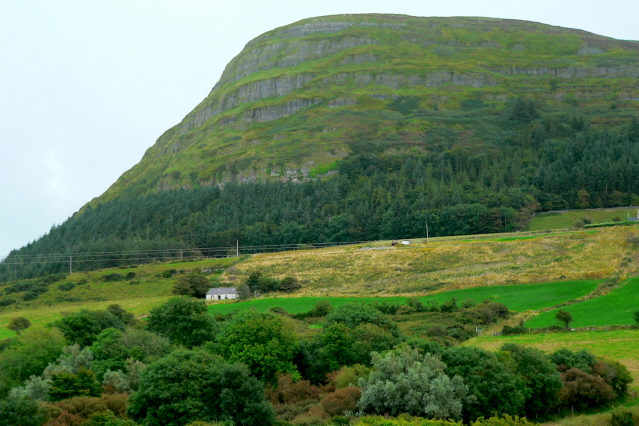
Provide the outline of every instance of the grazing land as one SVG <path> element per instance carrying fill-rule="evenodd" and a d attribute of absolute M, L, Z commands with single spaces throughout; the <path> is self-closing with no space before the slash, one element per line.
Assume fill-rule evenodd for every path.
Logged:
<path fill-rule="evenodd" d="M 639 390 L 639 360 L 637 356 L 639 349 L 639 330 L 618 330 L 614 331 L 602 331 L 555 333 L 531 334 L 515 336 L 484 336 L 474 338 L 464 343 L 464 345 L 475 346 L 490 350 L 497 350 L 505 343 L 514 343 L 538 348 L 546 352 L 551 352 L 564 347 L 573 350 L 587 349 L 597 356 L 618 361 L 625 365 L 632 374 L 634 381 L 631 385 L 632 390 Z"/>
<path fill-rule="evenodd" d="M 26 317 L 35 326 L 43 326 L 58 319 L 66 312 L 73 312 L 83 309 L 104 309 L 111 304 L 120 304 L 123 308 L 140 316 L 147 314 L 152 308 L 161 304 L 171 297 L 175 278 L 173 274 L 195 271 L 206 271 L 206 276 L 217 282 L 222 271 L 240 260 L 236 258 L 226 258 L 224 259 L 212 259 L 194 262 L 139 265 L 135 268 L 121 269 L 111 269 L 74 273 L 59 281 L 48 285 L 46 291 L 33 300 L 24 300 L 26 292 L 10 293 L 10 289 L 16 282 L 3 283 L 0 289 L 0 300 L 14 299 L 16 303 L 3 307 L 0 311 L 0 339 L 10 337 L 16 333 L 5 328 L 10 319 L 16 316 Z M 127 274 L 136 274 L 131 278 L 126 280 Z M 34 282 L 30 280 L 17 283 Z"/>
<path fill-rule="evenodd" d="M 616 273 L 625 273 L 628 266 L 623 259 L 632 256 L 632 249 L 627 240 L 635 232 L 630 228 L 607 228 L 603 229 L 534 236 L 507 235 L 477 240 L 442 239 L 429 242 L 415 241 L 407 246 L 390 247 L 390 242 L 315 250 L 306 250 L 255 255 L 223 274 L 222 281 L 230 286 L 242 282 L 251 271 L 258 270 L 269 276 L 280 279 L 286 276 L 294 276 L 303 284 L 298 296 L 333 297 L 410 296 L 477 287 L 601 279 Z"/>
<path fill-rule="evenodd" d="M 570 327 L 578 327 L 599 326 L 633 324 L 633 312 L 639 310 L 639 277 L 634 277 L 628 281 L 619 288 L 606 295 L 560 308 L 571 314 L 573 319 Z M 526 322 L 527 326 L 533 328 L 545 327 L 559 324 L 555 318 L 557 310 L 553 310 L 542 313 Z"/>
<path fill-rule="evenodd" d="M 530 231 L 574 228 L 577 222 L 584 219 L 590 220 L 592 224 L 605 223 L 612 222 L 616 219 L 623 221 L 630 217 L 637 217 L 637 207 L 627 207 L 629 208 L 611 209 L 594 209 L 544 212 L 536 214 L 526 226 L 526 230 Z"/>
<path fill-rule="evenodd" d="M 533 309 L 540 309 L 552 306 L 584 296 L 596 288 L 600 280 L 588 280 L 584 281 L 560 282 L 526 285 L 484 287 L 444 292 L 417 298 L 424 304 L 433 301 L 440 303 L 447 301 L 454 297 L 460 301 L 469 300 L 480 302 L 487 299 L 504 304 L 512 310 L 519 311 Z M 328 300 L 334 308 L 346 303 L 357 302 L 372 303 L 402 304 L 407 301 L 407 297 L 324 297 L 296 297 L 294 298 L 267 298 L 241 302 L 224 303 L 209 305 L 209 312 L 213 314 L 219 313 L 224 314 L 236 310 L 255 309 L 259 311 L 265 311 L 275 307 L 281 307 L 289 313 L 297 313 L 309 311 L 320 300 Z"/>

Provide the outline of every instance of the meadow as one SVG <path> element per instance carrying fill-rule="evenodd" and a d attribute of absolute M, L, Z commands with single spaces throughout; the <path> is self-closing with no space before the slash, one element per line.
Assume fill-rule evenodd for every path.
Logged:
<path fill-rule="evenodd" d="M 590 219 L 593 224 L 612 222 L 616 219 L 625 220 L 629 217 L 637 217 L 637 207 L 628 207 L 630 208 L 610 209 L 596 209 L 576 210 L 538 213 L 533 217 L 526 227 L 526 231 L 548 230 L 570 228 L 574 228 L 576 223 L 585 218 Z"/>
<path fill-rule="evenodd" d="M 114 268 L 88 272 L 77 272 L 69 275 L 63 280 L 49 285 L 47 291 L 34 300 L 22 301 L 23 293 L 6 294 L 6 290 L 13 283 L 5 283 L 0 289 L 0 299 L 18 299 L 17 303 L 0 309 L 0 339 L 12 337 L 15 333 L 5 328 L 12 317 L 22 316 L 30 320 L 33 326 L 43 326 L 52 322 L 69 312 L 76 312 L 82 309 L 104 309 L 111 304 L 117 304 L 139 316 L 144 316 L 154 307 L 162 304 L 171 297 L 175 279 L 172 273 L 185 273 L 205 270 L 208 277 L 216 281 L 224 270 L 240 260 L 236 258 L 226 258 L 222 259 L 211 259 L 193 262 L 180 262 L 140 265 L 134 268 L 118 269 Z M 129 273 L 135 273 L 135 277 L 128 280 L 106 281 L 106 276 L 116 274 L 124 277 Z M 67 283 L 75 284 L 70 290 L 62 290 Z"/>
<path fill-rule="evenodd" d="M 236 285 L 242 282 L 251 271 L 259 270 L 265 275 L 280 279 L 286 276 L 294 276 L 301 282 L 302 288 L 296 295 L 300 297 L 389 297 L 423 295 L 437 292 L 479 287 L 601 279 L 616 273 L 625 273 L 628 266 L 624 261 L 633 252 L 626 239 L 634 233 L 630 228 L 608 228 L 603 229 L 534 236 L 513 235 L 493 236 L 480 239 L 432 239 L 429 243 L 414 239 L 410 245 L 391 247 L 389 242 L 314 250 L 257 254 L 228 270 L 221 278 L 224 285 Z"/>
<path fill-rule="evenodd" d="M 609 294 L 560 308 L 572 314 L 573 320 L 570 327 L 577 328 L 592 326 L 603 326 L 617 324 L 619 325 L 634 324 L 633 313 L 639 309 L 639 277 L 634 277 L 618 288 L 614 290 Z M 526 322 L 526 326 L 533 328 L 537 328 L 546 327 L 552 325 L 559 325 L 555 317 L 557 309 L 542 313 Z"/>
<path fill-rule="evenodd" d="M 618 361 L 625 365 L 631 373 L 634 379 L 631 389 L 639 390 L 639 360 L 637 356 L 639 349 L 639 330 L 618 330 L 616 331 L 601 331 L 531 334 L 515 336 L 483 336 L 474 338 L 464 343 L 464 345 L 480 347 L 492 351 L 498 350 L 505 343 L 514 343 L 537 348 L 546 352 L 552 352 L 564 347 L 574 351 L 584 349 L 588 350 L 597 356 Z"/>
<path fill-rule="evenodd" d="M 586 281 L 557 282 L 540 284 L 505 286 L 484 287 L 444 292 L 417 298 L 424 304 L 434 301 L 440 303 L 456 298 L 460 302 L 467 300 L 478 302 L 488 299 L 506 305 L 509 309 L 517 311 L 542 309 L 584 296 L 596 288 L 600 280 L 584 280 Z M 296 297 L 294 298 L 266 298 L 240 302 L 228 302 L 209 305 L 208 309 L 211 314 L 224 314 L 237 310 L 253 309 L 263 312 L 275 307 L 281 307 L 289 313 L 297 313 L 309 311 L 319 301 L 328 300 L 333 308 L 348 303 L 371 303 L 404 304 L 408 298 L 404 297 Z"/>

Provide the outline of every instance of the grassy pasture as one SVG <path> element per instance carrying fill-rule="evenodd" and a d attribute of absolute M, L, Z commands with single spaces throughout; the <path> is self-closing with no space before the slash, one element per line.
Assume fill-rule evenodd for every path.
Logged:
<path fill-rule="evenodd" d="M 558 229 L 569 228 L 573 228 L 576 222 L 584 218 L 590 218 L 593 224 L 609 222 L 613 222 L 613 218 L 618 218 L 625 221 L 628 216 L 633 217 L 637 217 L 637 207 L 630 207 L 621 209 L 596 209 L 574 210 L 563 212 L 550 212 L 540 213 L 534 216 L 525 229 L 529 231 Z"/>
<path fill-rule="evenodd" d="M 125 309 L 139 316 L 148 313 L 151 309 L 164 303 L 171 296 L 158 296 L 155 297 L 120 299 L 98 302 L 79 302 L 64 304 L 58 304 L 48 307 L 37 307 L 8 311 L 4 311 L 0 312 L 0 339 L 4 339 L 15 336 L 14 332 L 6 328 L 10 319 L 17 316 L 21 316 L 27 318 L 32 323 L 32 327 L 42 327 L 57 320 L 66 313 L 76 312 L 82 309 L 93 310 L 102 310 L 115 303 L 119 304 Z"/>
<path fill-rule="evenodd" d="M 426 303 L 430 301 L 444 302 L 449 300 L 453 297 L 457 298 L 460 302 L 469 299 L 480 302 L 486 299 L 490 299 L 504 304 L 513 310 L 541 309 L 583 296 L 596 288 L 600 280 L 585 280 L 587 281 L 560 282 L 525 285 L 484 287 L 444 292 L 418 298 L 421 302 Z M 352 297 L 302 297 L 300 298 L 269 298 L 240 302 L 223 303 L 209 305 L 208 309 L 211 314 L 226 313 L 236 310 L 253 309 L 260 311 L 265 311 L 277 306 L 281 307 L 290 313 L 296 313 L 308 311 L 320 300 L 328 300 L 334 308 L 350 302 L 401 304 L 406 302 L 407 297 L 364 297 L 360 298 Z"/>
<path fill-rule="evenodd" d="M 69 275 L 66 279 L 50 285 L 48 291 L 33 301 L 21 301 L 22 293 L 3 295 L 1 297 L 19 299 L 18 303 L 11 305 L 0 310 L 0 339 L 10 337 L 16 333 L 5 328 L 12 317 L 23 316 L 30 320 L 33 326 L 43 326 L 58 319 L 64 312 L 74 312 L 84 309 L 105 309 L 108 305 L 116 303 L 138 315 L 144 315 L 152 308 L 161 304 L 172 296 L 171 290 L 174 284 L 175 277 L 165 278 L 162 274 L 166 271 L 173 270 L 186 272 L 211 268 L 212 273 L 206 276 L 218 279 L 222 271 L 237 262 L 238 258 L 226 258 L 224 259 L 212 259 L 194 262 L 182 262 L 140 265 L 136 268 L 122 269 L 107 269 L 89 272 L 79 272 Z M 106 282 L 102 279 L 105 275 L 117 273 L 124 276 L 129 272 L 136 272 L 136 277 L 132 280 Z M 63 291 L 58 287 L 67 282 L 77 283 L 73 290 Z M 5 283 L 0 289 L 2 293 L 12 283 Z M 85 284 L 77 284 L 85 280 Z"/>
<path fill-rule="evenodd" d="M 558 333 L 531 334 L 516 336 L 483 336 L 474 338 L 464 343 L 464 345 L 476 346 L 489 350 L 497 350 L 505 343 L 514 343 L 538 348 L 546 352 L 552 352 L 561 348 L 576 350 L 586 349 L 598 356 L 618 361 L 624 364 L 629 369 L 635 381 L 630 387 L 635 391 L 639 389 L 639 359 L 637 355 L 639 351 L 639 330 L 618 330 L 613 331 Z"/>
<path fill-rule="evenodd" d="M 390 247 L 390 242 L 379 242 L 366 246 L 358 245 L 313 250 L 258 254 L 235 266 L 233 274 L 225 273 L 222 277 L 223 282 L 233 286 L 242 282 L 251 271 L 260 270 L 266 275 L 281 279 L 286 276 L 295 276 L 303 284 L 298 296 L 309 297 L 386 297 L 409 296 L 478 287 L 600 279 L 623 270 L 622 260 L 632 252 L 626 240 L 633 231 L 626 228 L 607 228 L 602 230 L 579 231 L 520 238 L 516 235 L 477 240 L 445 239 L 432 240 L 428 244 L 415 240 L 410 246 Z"/>
<path fill-rule="evenodd" d="M 639 310 L 639 277 L 634 277 L 626 282 L 623 286 L 606 295 L 560 308 L 572 314 L 573 320 L 571 327 L 601 326 L 612 325 L 621 325 L 634 323 L 633 316 L 633 312 Z M 552 310 L 547 312 L 544 312 L 526 322 L 526 326 L 533 328 L 546 327 L 552 325 L 560 325 L 555 318 L 556 310 Z"/>

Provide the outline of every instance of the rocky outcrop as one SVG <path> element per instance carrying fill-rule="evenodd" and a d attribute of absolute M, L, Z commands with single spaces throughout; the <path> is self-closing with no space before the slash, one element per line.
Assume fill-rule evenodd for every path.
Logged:
<path fill-rule="evenodd" d="M 378 43 L 369 36 L 346 36 L 348 37 L 330 38 L 315 40 L 300 40 L 285 42 L 263 43 L 251 49 L 246 49 L 229 63 L 225 69 L 218 83 L 214 86 L 213 91 L 228 83 L 237 81 L 255 72 L 278 68 L 284 68 L 293 67 L 307 61 L 323 58 L 353 47 Z"/>
<path fill-rule="evenodd" d="M 226 111 L 244 103 L 254 102 L 262 99 L 274 96 L 280 97 L 285 96 L 296 90 L 301 89 L 315 77 L 311 74 L 299 74 L 295 75 L 284 75 L 276 78 L 260 80 L 246 84 L 231 92 L 214 98 L 205 106 L 198 109 L 186 116 L 179 126 L 179 133 L 185 133 L 196 127 L 200 126 L 211 118 L 219 115 Z"/>
<path fill-rule="evenodd" d="M 272 121 L 284 117 L 289 116 L 297 112 L 298 110 L 319 104 L 322 100 L 320 99 L 298 99 L 296 100 L 290 101 L 282 105 L 276 105 L 263 107 L 250 110 L 245 112 L 242 117 L 242 120 L 248 122 L 263 122 Z"/>
<path fill-rule="evenodd" d="M 531 68 L 515 67 L 489 68 L 490 71 L 505 76 L 516 75 L 520 74 L 534 76 L 545 76 L 547 75 L 559 78 L 596 77 L 611 78 L 626 77 L 639 78 L 639 65 L 624 65 L 616 67 L 594 67 L 590 68 L 582 67 L 567 67 L 561 68 L 541 67 Z"/>
<path fill-rule="evenodd" d="M 371 84 L 385 86 L 395 90 L 420 86 L 437 87 L 448 83 L 473 87 L 495 86 L 499 83 L 495 78 L 487 74 L 473 73 L 461 74 L 453 72 L 434 72 L 421 75 L 390 74 L 388 73 L 375 73 L 367 71 L 348 73 L 347 72 L 335 74 L 322 80 L 321 83 L 328 86 L 343 83 L 352 82 L 359 87 L 364 87 Z"/>

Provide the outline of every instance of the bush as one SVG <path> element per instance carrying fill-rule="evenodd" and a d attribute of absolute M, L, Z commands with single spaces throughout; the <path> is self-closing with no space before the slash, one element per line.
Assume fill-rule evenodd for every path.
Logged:
<path fill-rule="evenodd" d="M 161 274 L 163 278 L 170 278 L 174 275 L 177 274 L 177 270 L 173 269 L 169 269 L 171 270 L 166 270 L 161 273 L 163 274 Z"/>
<path fill-rule="evenodd" d="M 51 325 L 60 329 L 68 341 L 73 343 L 77 343 L 81 346 L 87 346 L 91 345 L 102 331 L 108 328 L 115 328 L 123 331 L 125 327 L 122 321 L 108 311 L 99 311 L 81 310 L 80 312 L 68 315 L 52 323 Z"/>
<path fill-rule="evenodd" d="M 13 397 L 0 399 L 0 426 L 14 426 L 18 425 L 23 426 L 41 426 L 46 419 L 46 415 L 39 407 L 37 402 L 29 398 Z"/>
<path fill-rule="evenodd" d="M 267 392 L 267 398 L 274 404 L 293 404 L 298 402 L 311 400 L 316 402 L 319 401 L 321 390 L 320 388 L 311 384 L 310 381 L 302 381 L 294 382 L 292 374 L 279 374 L 277 377 L 277 384 L 276 388 L 270 387 Z"/>
<path fill-rule="evenodd" d="M 339 389 L 329 394 L 322 400 L 321 405 L 325 412 L 332 416 L 344 414 L 347 411 L 355 411 L 357 403 L 361 397 L 362 392 L 357 386 L 351 386 L 350 387 Z"/>
<path fill-rule="evenodd" d="M 76 286 L 77 285 L 72 282 L 68 282 L 58 285 L 58 290 L 65 291 L 69 291 L 75 288 Z"/>
<path fill-rule="evenodd" d="M 101 280 L 105 282 L 115 282 L 124 280 L 124 276 L 118 273 L 112 273 L 102 276 Z"/>
<path fill-rule="evenodd" d="M 617 408 L 611 412 L 610 426 L 635 426 L 634 418 L 634 413 L 626 408 Z"/>
<path fill-rule="evenodd" d="M 301 285 L 296 277 L 284 277 L 286 278 L 282 279 L 279 285 L 279 290 L 283 292 L 293 292 L 301 288 Z"/>
<path fill-rule="evenodd" d="M 270 313 L 261 313 L 254 311 L 243 311 L 234 316 L 232 320 L 226 323 L 217 337 L 217 341 L 219 349 L 224 358 L 232 362 L 239 362 L 245 364 L 254 376 L 264 382 L 274 382 L 277 373 L 297 373 L 296 366 L 292 363 L 298 348 L 298 343 L 292 331 L 282 318 Z"/>
<path fill-rule="evenodd" d="M 124 278 L 126 280 L 131 280 L 135 278 L 136 278 L 137 274 L 134 272 L 131 271 L 127 273 Z"/>
<path fill-rule="evenodd" d="M 589 374 L 577 368 L 572 368 L 561 374 L 564 385 L 559 394 L 561 402 L 568 407 L 577 407 L 580 409 L 584 409 L 590 406 L 595 406 L 605 404 L 611 401 L 615 398 L 615 394 L 610 385 L 605 382 L 603 378 L 595 374 Z"/>
<path fill-rule="evenodd" d="M 151 310 L 147 320 L 147 326 L 148 330 L 166 337 L 174 344 L 183 345 L 188 348 L 202 345 L 206 342 L 214 340 L 218 330 L 218 327 L 214 319 L 208 315 L 206 305 L 204 301 L 195 300 L 181 297 L 171 299 L 164 304 Z"/>
<path fill-rule="evenodd" d="M 76 374 L 65 372 L 55 373 L 51 375 L 51 386 L 49 390 L 49 396 L 52 401 L 59 401 L 77 396 L 100 396 L 102 392 L 100 384 L 96 381 L 95 374 L 90 370 L 82 369 Z"/>
<path fill-rule="evenodd" d="M 444 372 L 445 366 L 439 359 L 429 354 L 421 355 L 414 349 L 404 349 L 395 353 L 391 352 L 383 356 L 373 353 L 373 371 L 368 379 L 360 379 L 358 383 L 362 392 L 361 398 L 357 405 L 363 412 L 396 415 L 403 413 L 426 416 L 430 418 L 450 418 L 457 419 L 461 418 L 462 404 L 468 392 L 468 388 L 460 377 L 456 376 L 451 380 Z"/>
<path fill-rule="evenodd" d="M 171 424 L 187 424 L 195 420 L 208 421 L 232 421 L 241 426 L 253 426 L 270 425 L 273 421 L 273 409 L 264 398 L 263 388 L 260 382 L 250 375 L 247 368 L 240 364 L 229 364 L 221 358 L 203 351 L 177 350 L 147 367 L 142 374 L 139 390 L 131 396 L 128 414 L 135 420 L 144 424 L 162 425 Z"/>
<path fill-rule="evenodd" d="M 397 324 L 392 321 L 386 316 L 370 305 L 354 303 L 348 303 L 339 307 L 326 317 L 326 322 L 325 327 L 335 323 L 342 323 L 347 327 L 353 329 L 364 323 L 373 324 L 390 332 L 395 337 L 399 337 L 400 333 Z"/>
<path fill-rule="evenodd" d="M 194 274 L 180 275 L 175 281 L 174 287 L 172 291 L 173 294 L 200 298 L 204 298 L 209 289 L 212 288 L 211 281 L 201 274 L 192 273 Z"/>
<path fill-rule="evenodd" d="M 2 299 L 4 300 L 0 300 L 0 307 L 3 307 L 8 306 L 17 302 L 16 301 L 15 299 Z"/>

